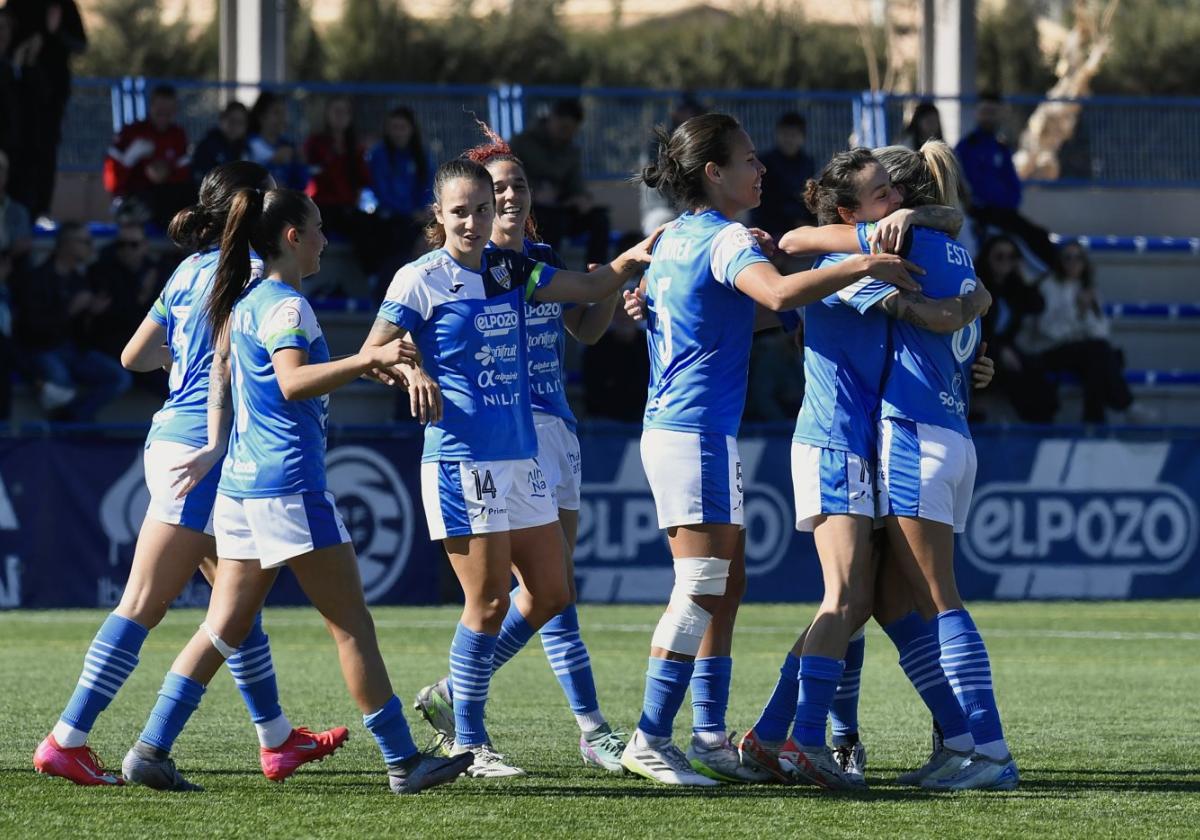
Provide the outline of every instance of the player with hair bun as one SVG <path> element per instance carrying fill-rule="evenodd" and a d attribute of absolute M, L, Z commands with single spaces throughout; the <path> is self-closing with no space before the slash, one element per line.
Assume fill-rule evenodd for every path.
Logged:
<path fill-rule="evenodd" d="M 537 459 L 538 440 L 530 403 L 527 303 L 590 303 L 610 297 L 648 262 L 651 237 L 590 274 L 560 270 L 542 260 L 489 244 L 496 220 L 495 184 L 487 168 L 472 160 L 460 157 L 441 166 L 434 177 L 434 218 L 427 235 L 435 250 L 400 269 L 393 280 L 363 349 L 412 335 L 429 370 L 403 368 L 419 419 L 427 420 L 422 468 L 422 495 L 431 538 L 442 542 L 465 595 L 464 610 L 450 648 L 450 680 L 437 691 L 440 701 L 453 705 L 454 754 L 471 754 L 469 774 L 484 777 L 515 776 L 525 772 L 494 749 L 482 715 L 496 663 L 508 660 L 544 625 L 567 609 L 570 599 L 555 490 Z M 509 585 L 514 568 L 522 581 L 516 610 L 510 610 Z M 419 706 L 429 708 L 434 687 L 422 693 Z M 440 397 L 445 412 L 429 412 Z"/>
<path fill-rule="evenodd" d="M 564 692 L 581 731 L 579 747 L 584 762 L 611 772 L 623 773 L 620 758 L 626 744 L 600 711 L 590 657 L 581 636 L 577 612 L 573 557 L 578 526 L 581 472 L 581 461 L 576 422 L 566 398 L 564 358 L 566 332 L 585 344 L 593 344 L 602 336 L 611 319 L 619 296 L 614 293 L 599 303 L 582 307 L 555 302 L 525 303 L 530 394 L 537 445 L 537 461 L 555 495 L 563 542 L 569 605 L 541 627 L 539 633 L 546 656 Z M 495 247 L 519 252 L 557 268 L 564 266 L 552 248 L 538 240 L 528 180 L 522 164 L 505 141 L 480 122 L 487 141 L 467 151 L 464 156 L 484 166 L 492 177 L 497 208 L 490 241 Z M 527 640 L 527 617 L 534 609 L 518 563 L 514 568 L 519 584 L 510 594 L 504 647 L 498 647 L 492 667 L 499 669 Z M 450 679 L 445 678 L 419 692 L 416 705 L 436 729 L 452 741 L 455 733 Z"/>
<path fill-rule="evenodd" d="M 80 785 L 121 785 L 121 777 L 107 770 L 86 742 L 93 725 L 137 666 L 142 643 L 199 568 L 211 585 L 217 572 L 212 516 L 220 470 L 214 470 L 194 487 L 182 487 L 178 464 L 209 443 L 205 409 L 214 359 L 212 333 L 202 311 L 222 254 L 218 247 L 232 203 L 239 190 L 273 188 L 274 182 L 264 168 L 251 162 L 232 162 L 213 169 L 202 182 L 198 203 L 178 212 L 170 224 L 170 238 L 192 254 L 181 262 L 122 353 L 122 365 L 137 372 L 168 368 L 170 393 L 162 409 L 153 418 L 144 453 L 146 482 L 151 500 L 136 543 L 131 569 L 120 603 L 105 620 L 91 644 L 76 689 L 53 731 L 37 748 L 33 765 L 40 773 L 64 777 Z M 338 748 L 349 735 L 343 726 L 320 734 L 292 726 L 280 705 L 269 641 L 257 613 L 249 634 L 228 659 L 229 669 L 249 710 L 260 744 L 260 762 L 265 776 L 278 782 L 288 777 L 303 763 L 321 759 Z M 253 253 L 246 256 L 248 270 L 255 278 L 261 273 L 262 261 Z"/>

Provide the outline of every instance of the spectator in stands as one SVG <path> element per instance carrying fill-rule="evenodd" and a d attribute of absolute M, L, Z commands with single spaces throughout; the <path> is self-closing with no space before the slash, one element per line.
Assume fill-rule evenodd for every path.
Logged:
<path fill-rule="evenodd" d="M 943 140 L 942 129 L 939 110 L 934 102 L 927 100 L 923 100 L 916 106 L 904 131 L 904 144 L 914 150 L 919 150 L 924 143 L 931 140 Z"/>
<path fill-rule="evenodd" d="M 352 240 L 361 263 L 366 264 L 362 247 L 374 237 L 366 225 L 369 220 L 359 207 L 362 190 L 371 182 L 363 148 L 359 143 L 353 120 L 352 106 L 349 99 L 339 96 L 328 101 L 325 110 L 325 129 L 309 136 L 304 145 L 304 155 L 309 167 L 310 178 L 306 191 L 321 211 L 325 231 L 339 234 Z"/>
<path fill-rule="evenodd" d="M 984 340 L 988 343 L 988 354 L 996 360 L 995 387 L 1006 394 L 1021 420 L 1028 423 L 1051 423 L 1058 408 L 1056 389 L 1041 364 L 1040 357 L 1024 343 L 1037 316 L 1045 310 L 1045 302 L 1036 286 L 1027 281 L 1021 269 L 1020 252 L 1014 240 L 1007 236 L 996 236 L 985 242 L 975 262 L 977 276 L 993 296 L 993 304 L 983 321 Z"/>
<path fill-rule="evenodd" d="M 775 127 L 775 147 L 763 154 L 760 158 L 766 170 L 762 177 L 761 204 L 750 213 L 754 225 L 768 232 L 776 239 L 793 228 L 816 224 L 815 218 L 805 205 L 804 196 L 806 183 L 815 174 L 815 164 L 805 149 L 807 126 L 805 118 L 797 112 L 787 112 L 780 116 Z"/>
<path fill-rule="evenodd" d="M 103 250 L 88 271 L 88 286 L 95 299 L 109 301 L 108 306 L 90 317 L 86 325 L 85 346 L 99 351 L 118 361 L 122 350 L 149 310 L 165 281 L 160 265 L 151 252 L 144 226 L 133 220 L 126 220 L 119 224 L 115 240 Z M 151 377 L 156 390 L 164 386 L 166 381 L 162 371 L 154 371 Z"/>
<path fill-rule="evenodd" d="M 6 153 L 11 160 L 18 152 L 21 136 L 21 112 L 18 75 L 12 54 L 14 22 L 10 11 L 6 8 L 0 8 L 0 152 Z"/>
<path fill-rule="evenodd" d="M 99 409 L 129 388 L 131 378 L 118 362 L 97 351 L 81 348 L 79 341 L 86 320 L 104 313 L 112 304 L 111 297 L 95 295 L 86 288 L 85 270 L 93 255 L 93 242 L 88 229 L 78 222 L 65 222 L 60 225 L 53 253 L 46 262 L 16 283 L 13 290 L 15 335 L 20 351 L 28 357 L 42 405 L 57 419 L 91 423 Z"/>
<path fill-rule="evenodd" d="M 264 91 L 259 95 L 250 112 L 249 159 L 267 168 L 279 187 L 300 190 L 304 190 L 308 181 L 308 171 L 296 146 L 286 133 L 288 124 L 288 114 L 285 100 L 277 94 Z"/>
<path fill-rule="evenodd" d="M 21 85 L 21 139 L 16 172 L 21 177 L 13 183 L 13 195 L 29 209 L 35 219 L 49 213 L 53 195 L 62 123 L 71 87 L 70 57 L 87 49 L 87 41 L 81 16 L 74 0 L 8 0 L 5 7 L 14 22 L 13 62 L 20 67 Z"/>
<path fill-rule="evenodd" d="M 393 109 L 386 117 L 381 141 L 371 149 L 368 158 L 371 184 L 377 200 L 376 216 L 379 230 L 375 240 L 380 247 L 374 253 L 368 271 L 379 276 L 377 291 L 382 294 L 395 271 L 412 258 L 415 245 L 421 237 L 432 198 L 432 163 L 424 147 L 421 132 L 413 111 L 404 105 Z"/>
<path fill-rule="evenodd" d="M 245 105 L 234 100 L 226 104 L 218 118 L 218 124 L 210 130 L 196 147 L 193 153 L 191 169 L 197 189 L 205 176 L 213 169 L 222 164 L 248 158 L 248 138 L 249 112 Z"/>
<path fill-rule="evenodd" d="M 105 186 L 118 202 L 118 212 L 130 201 L 141 204 L 153 223 L 164 230 L 177 211 L 193 202 L 196 189 L 191 176 L 188 138 L 183 128 L 176 123 L 178 105 L 176 89 L 169 85 L 159 85 L 152 90 L 149 98 L 147 119 L 128 124 L 118 133 L 108 151 L 104 170 Z"/>
<path fill-rule="evenodd" d="M 649 377 L 649 363 L 645 331 L 618 306 L 608 329 L 596 344 L 583 347 L 582 362 L 583 394 L 586 412 L 589 417 L 631 423 L 641 423 L 645 407 Z"/>
<path fill-rule="evenodd" d="M 511 144 L 514 152 L 522 161 L 530 182 L 536 222 L 545 242 L 560 251 L 563 238 L 586 234 L 586 262 L 601 264 L 607 262 L 610 225 L 608 208 L 595 204 L 584 182 L 581 150 L 574 142 L 584 118 L 583 106 L 577 99 L 562 99 L 554 103 L 548 116 L 538 121 L 534 127 L 514 137 Z"/>
<path fill-rule="evenodd" d="M 1058 253 L 1047 231 L 1019 213 L 1022 194 L 1022 186 L 1013 163 L 1012 151 L 1002 141 L 998 134 L 1005 107 L 997 94 L 986 91 L 980 95 L 976 112 L 976 128 L 959 142 L 955 149 L 971 191 L 970 214 L 981 229 L 976 236 L 986 235 L 988 228 L 996 228 L 1021 240 L 1044 266 L 1052 270 L 1058 270 Z"/>
<path fill-rule="evenodd" d="M 29 211 L 21 204 L 8 195 L 7 187 L 11 170 L 10 157 L 0 150 L 0 248 L 8 252 L 10 258 L 18 269 L 24 266 L 32 245 L 32 229 Z"/>
<path fill-rule="evenodd" d="M 640 221 L 644 235 L 649 235 L 655 228 L 676 218 L 679 214 L 661 192 L 642 184 L 639 187 L 640 213 Z M 679 125 L 695 116 L 707 113 L 708 109 L 701 103 L 690 95 L 685 95 L 676 104 L 670 114 L 668 131 L 673 132 Z M 652 139 L 648 146 L 646 156 L 639 165 L 643 165 L 658 158 L 658 142 Z"/>
<path fill-rule="evenodd" d="M 1148 413 L 1140 409 L 1133 411 L 1133 395 L 1124 378 L 1123 354 L 1109 342 L 1109 323 L 1102 310 L 1095 289 L 1091 265 L 1083 248 L 1078 243 L 1068 243 L 1060 251 L 1061 272 L 1049 275 L 1041 282 L 1040 291 L 1046 307 L 1035 319 L 1030 341 L 1032 349 L 1040 352 L 1046 370 L 1071 374 L 1079 380 L 1083 391 L 1083 423 L 1105 423 L 1107 409 L 1129 413 L 1143 420 Z"/>

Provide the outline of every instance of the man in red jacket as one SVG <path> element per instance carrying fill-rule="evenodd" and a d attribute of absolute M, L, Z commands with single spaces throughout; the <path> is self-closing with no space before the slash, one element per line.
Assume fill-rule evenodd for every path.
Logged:
<path fill-rule="evenodd" d="M 147 208 L 151 221 L 164 229 L 176 212 L 194 201 L 194 186 L 191 178 L 188 140 L 185 131 L 175 121 L 178 105 L 174 87 L 163 85 L 153 89 L 150 95 L 147 119 L 126 125 L 115 138 L 107 153 L 104 171 L 105 187 L 122 206 L 130 199 L 135 199 Z"/>

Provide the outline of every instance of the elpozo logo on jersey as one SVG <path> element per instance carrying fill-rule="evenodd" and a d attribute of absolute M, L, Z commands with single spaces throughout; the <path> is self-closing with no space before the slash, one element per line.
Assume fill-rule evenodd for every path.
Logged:
<path fill-rule="evenodd" d="M 1195 552 L 1200 525 L 1194 501 L 1180 488 L 1160 479 L 1172 445 L 1168 442 L 1134 443 L 1113 440 L 1095 441 L 1049 440 L 1040 442 L 1027 482 L 994 482 L 978 488 L 961 546 L 967 559 L 980 570 L 999 577 L 994 594 L 998 598 L 1127 598 L 1136 575 L 1168 575 L 1180 570 Z"/>
<path fill-rule="evenodd" d="M 614 477 L 608 482 L 586 482 L 582 483 L 578 537 L 575 557 L 580 599 L 601 602 L 667 602 L 673 585 L 674 574 L 664 532 L 659 529 L 655 504 L 642 464 L 639 439 L 626 440 Z M 770 574 L 783 560 L 793 534 L 792 504 L 774 486 L 755 479 L 767 448 L 767 441 L 751 439 L 739 442 L 744 490 L 746 541 L 746 569 L 748 577 Z"/>
<path fill-rule="evenodd" d="M 474 323 L 477 330 L 484 336 L 494 336 L 506 334 L 517 327 L 519 323 L 518 313 L 509 305 L 487 306 L 483 312 L 475 316 Z"/>
<path fill-rule="evenodd" d="M 388 593 L 402 574 L 407 564 L 414 534 L 413 504 L 407 489 L 392 464 L 376 451 L 364 446 L 338 446 L 326 456 L 327 488 L 334 494 L 339 511 L 354 543 L 366 600 L 373 603 Z"/>

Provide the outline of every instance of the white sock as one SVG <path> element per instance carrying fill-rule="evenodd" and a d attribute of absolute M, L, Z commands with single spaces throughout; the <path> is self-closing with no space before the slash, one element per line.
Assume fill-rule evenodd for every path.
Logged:
<path fill-rule="evenodd" d="M 973 738 L 970 733 L 965 733 L 961 735 L 948 738 L 944 738 L 943 743 L 945 747 L 956 752 L 968 752 L 974 750 L 974 743 Z"/>
<path fill-rule="evenodd" d="M 1009 756 L 1010 752 L 1006 742 L 1003 738 L 998 740 L 976 745 L 975 751 L 990 759 L 997 761 L 1003 760 Z"/>
<path fill-rule="evenodd" d="M 261 724 L 257 723 L 254 724 L 261 747 L 269 749 L 277 748 L 287 740 L 291 733 L 293 728 L 286 714 L 281 714 L 276 718 Z"/>
<path fill-rule="evenodd" d="M 693 741 L 702 746 L 710 749 L 718 747 L 725 743 L 728 736 L 723 732 L 693 732 Z"/>
<path fill-rule="evenodd" d="M 639 736 L 644 743 L 651 747 L 660 747 L 670 742 L 672 740 L 668 737 L 650 735 L 639 729 L 634 734 Z"/>
<path fill-rule="evenodd" d="M 592 732 L 608 723 L 605 717 L 598 709 L 593 711 L 582 714 L 576 714 L 575 718 L 582 733 L 587 733 Z"/>
<path fill-rule="evenodd" d="M 75 748 L 83 746 L 87 743 L 87 739 L 89 733 L 75 728 L 61 720 L 59 720 L 53 729 L 52 734 L 59 745 L 64 748 Z"/>

